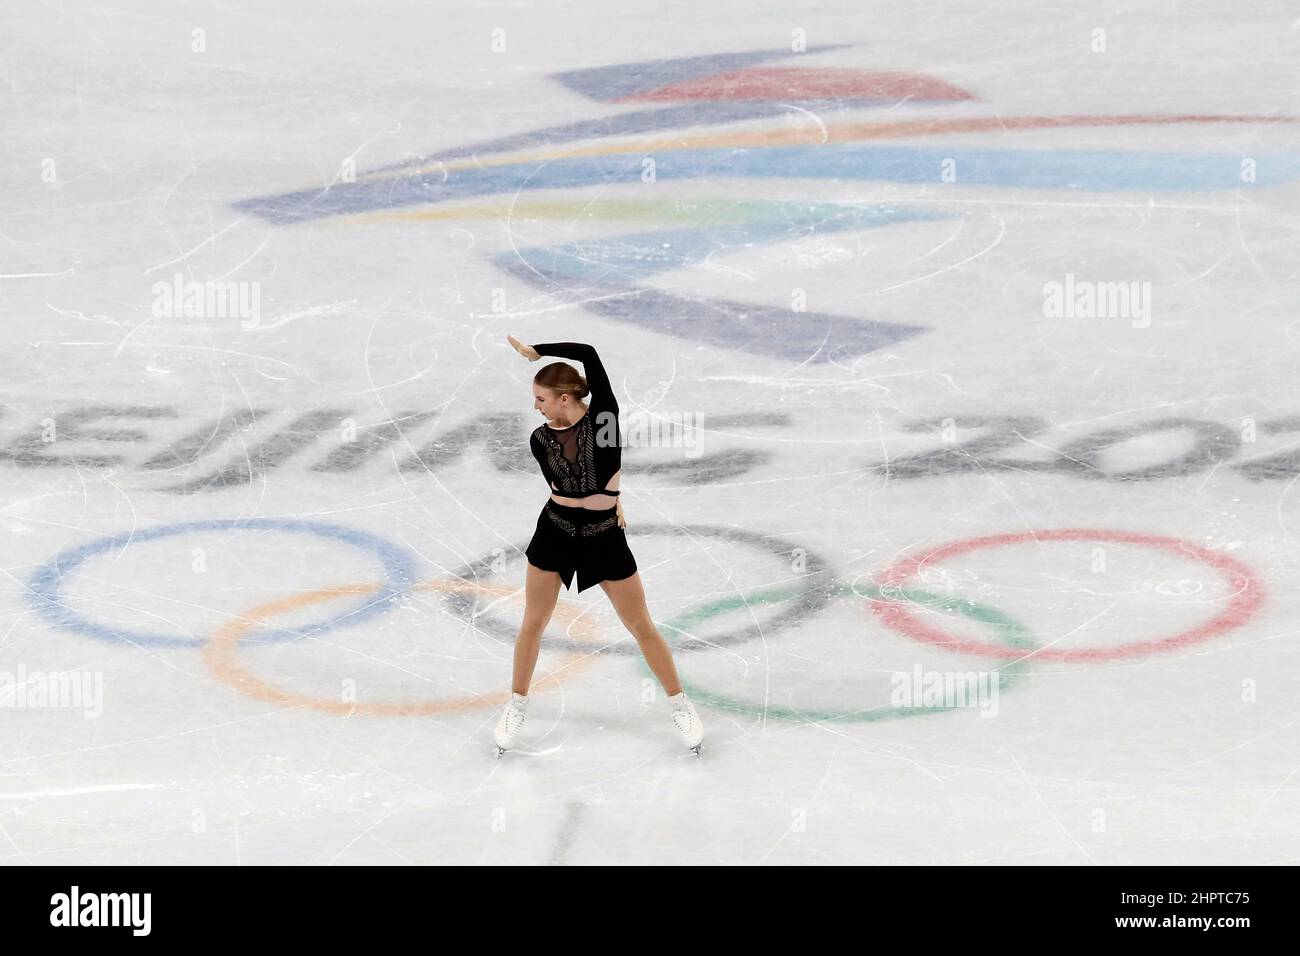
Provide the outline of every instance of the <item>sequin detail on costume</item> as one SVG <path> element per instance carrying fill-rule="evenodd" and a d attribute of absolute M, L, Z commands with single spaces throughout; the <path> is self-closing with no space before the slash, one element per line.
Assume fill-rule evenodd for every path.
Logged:
<path fill-rule="evenodd" d="M 591 422 L 592 414 L 589 410 L 570 432 L 563 432 L 564 438 L 558 438 L 554 429 L 544 425 L 534 431 L 541 438 L 549 466 L 558 479 L 555 491 L 560 494 L 580 495 L 598 490 L 595 481 L 594 438 Z M 574 452 L 573 460 L 567 457 L 564 450 L 571 447 Z"/>
<path fill-rule="evenodd" d="M 582 526 L 581 533 L 585 536 L 592 536 L 607 530 L 616 524 L 617 519 L 617 515 L 612 515 L 602 521 Z"/>
<path fill-rule="evenodd" d="M 617 515 L 615 514 L 599 521 L 581 526 L 580 533 L 585 537 L 591 537 L 608 530 L 617 524 Z M 544 512 L 548 518 L 569 536 L 573 537 L 579 531 L 578 526 L 557 514 L 549 508 L 545 508 Z"/>
<path fill-rule="evenodd" d="M 574 524 L 563 518 L 548 508 L 543 511 L 549 518 L 553 522 L 559 526 L 565 533 L 571 536 L 575 535 L 576 527 Z"/>

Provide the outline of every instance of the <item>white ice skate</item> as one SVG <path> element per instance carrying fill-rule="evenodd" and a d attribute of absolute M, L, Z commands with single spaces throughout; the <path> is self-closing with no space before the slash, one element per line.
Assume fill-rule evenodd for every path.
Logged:
<path fill-rule="evenodd" d="M 678 731 L 685 746 L 699 756 L 704 733 L 703 724 L 691 701 L 683 692 L 669 698 L 672 706 L 671 720 Z"/>
<path fill-rule="evenodd" d="M 501 714 L 494 731 L 494 738 L 497 748 L 497 755 L 498 759 L 512 744 L 517 734 L 523 725 L 526 716 L 527 696 L 512 692 L 510 701 L 506 705 Z"/>

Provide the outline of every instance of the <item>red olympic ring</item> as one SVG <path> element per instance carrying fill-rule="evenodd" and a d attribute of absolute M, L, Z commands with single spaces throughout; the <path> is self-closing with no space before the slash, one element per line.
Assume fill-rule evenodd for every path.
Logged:
<path fill-rule="evenodd" d="M 1166 637 L 1125 644 L 1079 649 L 1052 649 L 1049 643 L 1038 649 L 1025 651 L 985 641 L 951 635 L 928 625 L 912 614 L 905 601 L 876 598 L 868 603 L 885 625 L 918 641 L 937 645 L 954 652 L 1006 659 L 1031 658 L 1070 662 L 1114 660 L 1171 650 L 1192 645 L 1245 624 L 1265 601 L 1265 588 L 1251 567 L 1221 552 L 1172 537 L 1101 529 L 1053 529 L 993 535 L 960 540 L 936 547 L 919 556 L 905 558 L 876 575 L 873 582 L 885 590 L 906 587 L 926 566 L 979 550 L 1026 542 L 1059 541 L 1103 541 L 1155 548 L 1182 557 L 1194 558 L 1223 574 L 1234 591 L 1222 612 L 1204 623 Z"/>

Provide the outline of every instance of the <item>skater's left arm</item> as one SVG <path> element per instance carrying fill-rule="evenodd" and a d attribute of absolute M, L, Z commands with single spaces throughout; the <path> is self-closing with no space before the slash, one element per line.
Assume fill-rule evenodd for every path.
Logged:
<path fill-rule="evenodd" d="M 512 347 L 523 356 L 530 361 L 536 361 L 540 359 L 540 354 L 532 347 L 524 344 L 511 335 L 507 335 L 507 340 Z"/>

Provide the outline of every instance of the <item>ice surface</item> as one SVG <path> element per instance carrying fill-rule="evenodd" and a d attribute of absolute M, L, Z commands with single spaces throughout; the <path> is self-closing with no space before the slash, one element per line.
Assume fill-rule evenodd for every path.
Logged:
<path fill-rule="evenodd" d="M 392 4 L 286 3 L 67 3 L 1 13 L 0 300 L 9 346 L 0 353 L 0 527 L 7 539 L 0 652 L 0 860 L 18 863 L 1286 863 L 1300 859 L 1295 702 L 1300 452 L 1296 322 L 1300 163 L 1296 68 L 1300 27 L 1293 4 L 880 4 Z M 707 725 L 702 758 L 682 752 L 663 696 L 600 589 L 560 593 L 519 750 L 495 760 L 490 731 L 508 683 L 527 543 L 546 491 L 527 448 L 533 371 L 504 342 L 507 332 L 527 341 L 591 341 L 602 353 L 630 423 L 699 420 L 698 446 L 627 449 L 622 497 L 649 604 Z M 995 707 L 896 707 L 890 690 L 916 673 L 998 681 Z M 250 310 L 169 308 L 167 286 L 231 282 Z M 40 703 L 54 672 L 78 681 L 83 707 Z"/>

